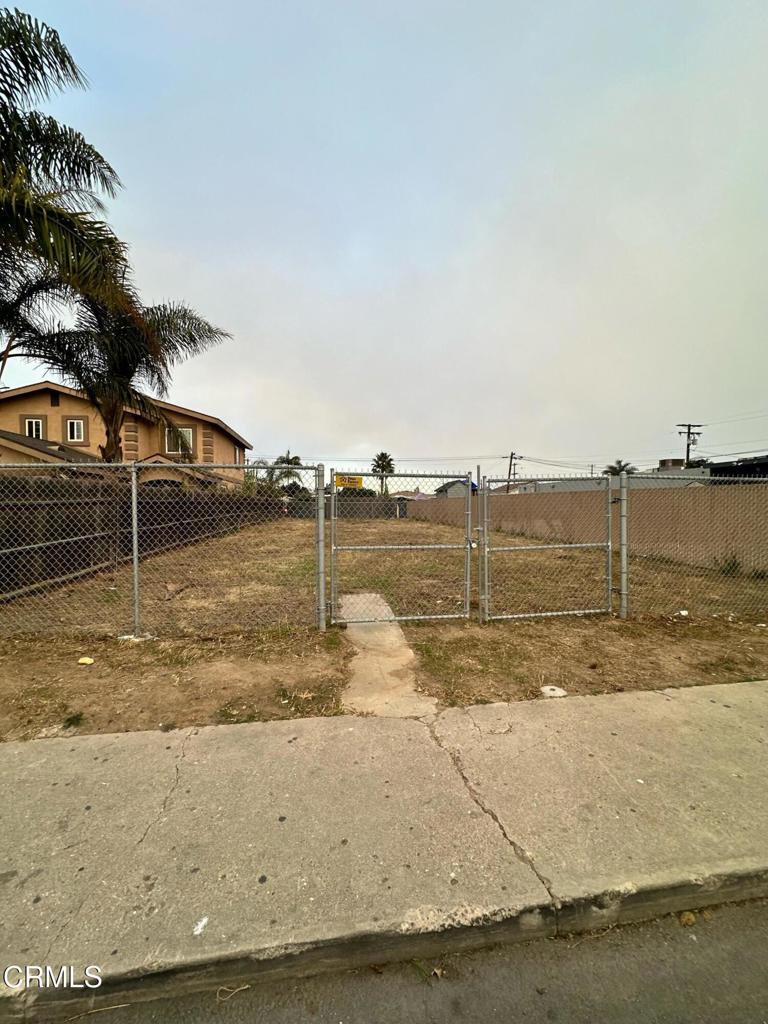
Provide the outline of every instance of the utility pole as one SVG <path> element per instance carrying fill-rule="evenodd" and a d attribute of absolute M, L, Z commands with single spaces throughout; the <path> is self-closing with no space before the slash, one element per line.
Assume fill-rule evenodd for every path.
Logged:
<path fill-rule="evenodd" d="M 507 480 L 506 493 L 510 493 L 510 485 L 512 480 L 516 478 L 516 468 L 515 461 L 522 457 L 512 451 L 509 458 L 508 475 Z"/>
<path fill-rule="evenodd" d="M 689 468 L 690 460 L 690 452 L 691 448 L 696 446 L 702 431 L 698 428 L 704 427 L 704 424 L 696 423 L 678 423 L 677 426 L 682 429 L 678 431 L 679 436 L 685 436 L 686 442 L 685 468 Z"/>

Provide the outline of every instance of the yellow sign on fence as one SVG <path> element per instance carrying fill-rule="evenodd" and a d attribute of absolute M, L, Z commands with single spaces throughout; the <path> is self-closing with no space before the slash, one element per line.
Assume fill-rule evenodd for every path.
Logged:
<path fill-rule="evenodd" d="M 363 489 L 363 477 L 356 475 L 350 475 L 335 473 L 335 479 L 336 487 L 340 488 L 359 489 Z"/>

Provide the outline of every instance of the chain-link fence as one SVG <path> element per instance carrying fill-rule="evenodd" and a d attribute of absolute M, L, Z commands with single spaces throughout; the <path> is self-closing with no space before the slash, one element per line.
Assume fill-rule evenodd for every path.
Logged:
<path fill-rule="evenodd" d="M 640 618 L 687 614 L 768 622 L 768 480 L 645 474 L 617 477 L 486 480 L 479 496 L 470 475 L 335 473 L 326 485 L 322 467 L 158 463 L 111 465 L 95 463 L 0 466 L 0 634 L 221 635 L 275 625 L 298 626 L 336 622 L 396 619 L 509 618 L 614 611 Z"/>
<path fill-rule="evenodd" d="M 322 601 L 322 547 L 323 473 L 316 467 L 170 464 L 111 465 L 93 464 L 0 467 L 0 633 L 81 633 L 175 635 L 213 635 L 242 632 L 266 625 L 318 623 Z"/>
<path fill-rule="evenodd" d="M 344 622 L 468 618 L 470 609 L 472 474 L 376 473 L 365 471 L 331 472 L 329 519 L 331 622 Z M 450 506 L 453 514 L 439 524 L 426 521 L 417 515 L 420 507 L 436 503 Z"/>
<path fill-rule="evenodd" d="M 612 513 L 610 480 L 606 478 L 572 478 L 556 481 L 537 480 L 534 486 L 523 484 L 512 493 L 509 482 L 502 479 L 484 479 L 480 506 L 481 542 L 479 568 L 480 613 L 483 621 L 611 612 L 612 605 Z M 569 487 L 567 502 L 553 500 L 555 488 Z"/>
<path fill-rule="evenodd" d="M 733 477 L 686 478 L 681 475 L 628 475 L 628 551 L 629 613 L 634 616 L 684 615 L 733 617 L 744 620 L 768 622 L 768 479 Z"/>
<path fill-rule="evenodd" d="M 480 538 L 476 568 L 476 591 L 480 619 L 536 617 L 613 611 L 634 617 L 683 615 L 735 617 L 747 621 L 768 622 L 768 479 L 690 477 L 683 473 L 664 475 L 654 473 L 609 477 L 555 477 L 484 481 L 473 511 Z M 412 514 L 435 524 L 455 523 L 464 509 L 460 500 L 420 503 Z"/>

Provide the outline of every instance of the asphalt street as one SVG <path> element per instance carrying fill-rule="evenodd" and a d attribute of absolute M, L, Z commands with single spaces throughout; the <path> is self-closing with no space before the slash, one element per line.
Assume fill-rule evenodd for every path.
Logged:
<path fill-rule="evenodd" d="M 768 1023 L 768 900 L 722 907 L 695 916 L 695 923 L 685 927 L 676 914 L 653 922 L 557 939 L 545 939 L 468 954 L 452 955 L 438 961 L 419 961 L 259 985 L 237 991 L 221 990 L 169 1001 L 123 1007 L 100 1015 L 102 1024 L 294 1024 L 443 1024 L 447 1021 L 476 1024 L 490 1021 L 577 1024 L 762 1024 Z"/>

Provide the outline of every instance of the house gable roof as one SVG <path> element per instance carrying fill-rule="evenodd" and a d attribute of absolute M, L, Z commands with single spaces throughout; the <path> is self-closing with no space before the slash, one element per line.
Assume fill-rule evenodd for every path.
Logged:
<path fill-rule="evenodd" d="M 252 445 L 232 428 L 219 418 L 161 400 L 153 398 L 154 403 L 161 408 L 171 412 L 196 418 L 201 421 L 216 425 L 226 434 L 246 449 L 252 449 Z M 48 380 L 33 384 L 17 387 L 0 392 L 0 402 L 12 398 L 43 391 L 52 391 L 89 401 L 86 396 L 76 389 Z M 140 418 L 145 419 L 137 410 L 130 408 L 126 411 Z"/>
<path fill-rule="evenodd" d="M 447 494 L 448 490 L 456 485 L 466 487 L 466 478 L 458 478 L 449 480 L 436 488 L 435 493 L 437 495 Z M 471 485 L 473 495 L 477 490 L 477 484 L 473 480 Z"/>
<path fill-rule="evenodd" d="M 0 442 L 4 442 L 15 450 L 32 452 L 37 456 L 47 456 L 56 461 L 71 462 L 98 463 L 102 462 L 99 458 L 75 448 L 50 440 L 31 438 L 21 434 L 0 429 Z"/>

